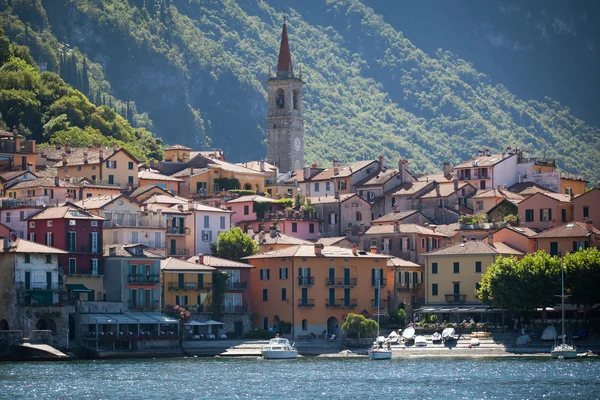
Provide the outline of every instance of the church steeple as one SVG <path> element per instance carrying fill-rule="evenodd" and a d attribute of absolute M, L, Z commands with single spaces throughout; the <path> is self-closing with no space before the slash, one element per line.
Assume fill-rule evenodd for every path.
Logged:
<path fill-rule="evenodd" d="M 289 46 L 285 16 L 284 17 L 280 46 L 278 62 L 277 69 L 277 77 L 293 77 L 293 71 L 291 54 Z"/>

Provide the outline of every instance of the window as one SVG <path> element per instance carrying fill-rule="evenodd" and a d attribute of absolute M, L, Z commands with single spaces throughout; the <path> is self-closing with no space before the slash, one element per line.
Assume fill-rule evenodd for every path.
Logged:
<path fill-rule="evenodd" d="M 432 286 L 432 296 L 438 296 L 438 285 L 437 283 L 433 283 Z"/>
<path fill-rule="evenodd" d="M 285 94 L 283 90 L 281 88 L 277 90 L 275 94 L 275 104 L 278 109 L 284 109 L 285 105 Z"/>
<path fill-rule="evenodd" d="M 267 290 L 266 288 L 262 290 L 262 297 L 263 301 L 268 301 L 268 288 Z"/>
<path fill-rule="evenodd" d="M 82 171 L 82 166 L 78 166 L 77 169 L 77 171 Z"/>
<path fill-rule="evenodd" d="M 204 222 L 204 228 L 210 228 L 210 217 L 208 216 L 204 216 L 203 220 Z"/>
<path fill-rule="evenodd" d="M 439 199 L 438 203 L 438 207 L 441 208 L 443 208 L 443 199 Z"/>
<path fill-rule="evenodd" d="M 48 246 L 53 247 L 53 233 L 51 232 L 47 232 L 46 235 L 45 244 Z"/>
<path fill-rule="evenodd" d="M 282 301 L 286 301 L 287 299 L 287 290 L 286 288 L 282 288 L 281 291 L 281 299 Z"/>
<path fill-rule="evenodd" d="M 551 221 L 552 219 L 552 211 L 550 208 L 546 208 L 544 209 L 540 209 L 540 221 Z"/>
<path fill-rule="evenodd" d="M 456 274 L 460 273 L 460 266 L 459 262 L 454 262 L 453 265 L 453 272 Z"/>
<path fill-rule="evenodd" d="M 25 215 L 24 211 L 20 211 L 20 221 L 24 221 L 25 217 Z"/>
<path fill-rule="evenodd" d="M 76 232 L 68 232 L 67 235 L 67 251 L 71 252 L 75 252 L 76 250 Z"/>
<path fill-rule="evenodd" d="M 309 233 L 314 233 L 314 223 L 309 223 Z"/>
<path fill-rule="evenodd" d="M 29 241 L 34 242 L 36 242 L 36 233 L 29 233 Z"/>
<path fill-rule="evenodd" d="M 551 256 L 555 256 L 558 255 L 558 242 L 550 242 L 550 254 Z"/>
<path fill-rule="evenodd" d="M 320 190 L 320 184 L 319 182 L 315 182 L 314 185 L 314 190 L 315 192 L 319 192 Z"/>
<path fill-rule="evenodd" d="M 476 290 L 479 290 L 481 286 L 480 283 L 477 282 L 475 285 Z"/>
<path fill-rule="evenodd" d="M 98 225 L 98 221 L 91 221 L 91 226 L 93 227 L 97 227 Z"/>
<path fill-rule="evenodd" d="M 308 330 L 308 323 L 306 319 L 303 319 L 302 322 L 302 330 L 304 331 Z"/>
<path fill-rule="evenodd" d="M 128 176 L 128 183 L 132 185 L 134 184 L 134 177 L 132 176 Z"/>
<path fill-rule="evenodd" d="M 226 220 L 224 216 L 221 216 L 220 219 L 220 229 L 226 229 Z"/>
<path fill-rule="evenodd" d="M 76 224 L 76 220 L 69 220 L 69 225 L 71 226 L 75 226 Z"/>
<path fill-rule="evenodd" d="M 341 190 L 346 190 L 347 186 L 346 184 L 346 180 L 341 180 L 339 181 L 338 182 L 338 190 L 343 191 Z"/>
<path fill-rule="evenodd" d="M 585 250 L 587 247 L 587 242 L 585 241 L 573 241 L 573 252 L 576 252 L 580 250 Z"/>
<path fill-rule="evenodd" d="M 202 230 L 202 241 L 207 242 L 213 241 L 212 240 L 212 231 L 208 230 Z"/>
<path fill-rule="evenodd" d="M 244 215 L 249 215 L 249 207 L 248 205 L 244 205 Z"/>
<path fill-rule="evenodd" d="M 130 161 L 129 163 L 128 161 L 128 168 L 129 170 L 133 170 L 134 168 L 134 163 Z"/>
<path fill-rule="evenodd" d="M 131 238 L 131 243 L 139 243 L 139 233 L 136 231 L 132 231 L 131 234 L 132 240 Z"/>
<path fill-rule="evenodd" d="M 5 215 L 5 222 L 10 223 L 11 221 L 11 213 L 9 212 L 8 211 Z"/>
<path fill-rule="evenodd" d="M 24 254 L 24 262 L 28 264 L 29 263 L 31 263 L 31 255 L 29 254 Z"/>
<path fill-rule="evenodd" d="M 356 212 L 356 221 L 362 221 L 362 213 L 360 212 Z"/>
<path fill-rule="evenodd" d="M 117 161 L 113 161 L 109 160 L 108 162 L 107 160 L 107 168 L 112 169 L 116 169 L 117 167 Z"/>
<path fill-rule="evenodd" d="M 486 188 L 486 181 L 480 181 L 480 189 L 485 190 Z"/>
<path fill-rule="evenodd" d="M 326 182 L 326 190 L 328 193 L 331 189 L 331 182 Z"/>
<path fill-rule="evenodd" d="M 476 261 L 475 266 L 475 272 L 477 273 L 481 273 L 482 271 L 481 265 L 482 265 L 481 261 Z"/>
<path fill-rule="evenodd" d="M 94 258 L 90 260 L 91 270 L 91 274 L 94 275 L 98 275 L 98 259 L 96 258 Z"/>
<path fill-rule="evenodd" d="M 292 225 L 292 232 L 295 233 L 298 231 L 297 227 L 297 223 L 295 222 L 293 222 Z"/>
<path fill-rule="evenodd" d="M 330 225 L 335 225 L 337 222 L 337 214 L 335 213 L 330 213 L 329 216 L 329 221 Z"/>
<path fill-rule="evenodd" d="M 289 279 L 288 278 L 288 268 L 286 267 L 284 268 L 279 268 L 279 278 L 283 280 Z"/>
<path fill-rule="evenodd" d="M 394 197 L 392 197 L 391 200 L 391 206 L 394 207 L 396 202 L 396 198 Z"/>
<path fill-rule="evenodd" d="M 483 201 L 477 201 L 477 210 L 482 210 L 484 209 L 484 205 Z"/>
<path fill-rule="evenodd" d="M 52 262 L 52 256 L 48 254 L 48 255 L 45 256 L 46 264 L 51 264 Z"/>
<path fill-rule="evenodd" d="M 70 258 L 69 261 L 69 274 L 72 274 L 70 275 L 76 274 L 76 259 L 74 258 Z"/>
<path fill-rule="evenodd" d="M 589 218 L 589 208 L 588 206 L 584 206 L 583 209 L 583 218 Z"/>
<path fill-rule="evenodd" d="M 532 209 L 526 209 L 525 212 L 525 221 L 528 222 L 533 222 L 534 220 L 534 210 Z"/>
<path fill-rule="evenodd" d="M 48 220 L 47 223 L 47 227 L 52 227 L 52 222 L 54 221 Z"/>
<path fill-rule="evenodd" d="M 405 237 L 401 238 L 401 249 L 404 253 L 405 252 L 409 250 L 409 239 L 408 237 Z"/>
<path fill-rule="evenodd" d="M 268 269 L 261 269 L 260 272 L 260 280 L 269 280 L 270 278 L 270 270 Z"/>
<path fill-rule="evenodd" d="M 431 264 L 431 273 L 434 274 L 438 274 L 438 263 L 436 262 Z"/>
<path fill-rule="evenodd" d="M 96 165 L 92 165 L 92 170 L 96 170 Z"/>
<path fill-rule="evenodd" d="M 109 175 L 108 178 L 109 184 L 114 184 L 114 175 Z"/>

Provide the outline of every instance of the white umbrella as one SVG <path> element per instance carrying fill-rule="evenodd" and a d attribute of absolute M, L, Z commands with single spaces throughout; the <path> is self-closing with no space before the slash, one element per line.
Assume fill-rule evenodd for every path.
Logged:
<path fill-rule="evenodd" d="M 395 338 L 399 336 L 399 335 L 396 331 L 392 331 L 388 336 L 388 338 Z"/>
<path fill-rule="evenodd" d="M 224 325 L 223 323 L 218 321 L 213 320 L 209 320 L 204 322 L 205 325 L 208 325 L 208 331 L 209 335 L 212 334 L 212 326 L 217 325 Z"/>

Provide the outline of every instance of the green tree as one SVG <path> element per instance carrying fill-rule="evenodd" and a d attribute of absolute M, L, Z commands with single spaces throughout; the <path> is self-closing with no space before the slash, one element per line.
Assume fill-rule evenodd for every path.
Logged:
<path fill-rule="evenodd" d="M 370 319 L 366 319 L 363 315 L 351 313 L 346 317 L 346 319 L 342 326 L 342 330 L 345 335 L 350 338 L 373 337 L 376 335 L 378 329 L 378 325 L 376 321 Z"/>
<path fill-rule="evenodd" d="M 496 308 L 506 309 L 512 311 L 520 310 L 523 306 L 525 299 L 521 297 L 523 293 L 524 285 L 519 276 L 519 271 L 518 260 L 513 257 L 499 257 L 487 270 L 482 276 L 479 289 L 475 291 L 478 298 L 484 303 Z"/>
<path fill-rule="evenodd" d="M 214 243 L 211 243 L 211 250 L 213 255 L 230 260 L 241 262 L 243 257 L 254 255 L 258 253 L 258 245 L 249 235 L 245 233 L 238 227 L 234 227 L 229 231 L 222 232 Z"/>
<path fill-rule="evenodd" d="M 565 277 L 567 289 L 570 294 L 569 302 L 574 304 L 583 305 L 584 309 L 584 319 L 587 319 L 588 309 L 594 305 L 600 303 L 600 291 L 597 284 L 600 280 L 600 251 L 596 248 L 590 248 L 588 249 L 566 254 L 564 258 Z"/>
<path fill-rule="evenodd" d="M 212 307 L 212 317 L 214 320 L 221 321 L 222 315 L 222 306 L 224 303 L 227 286 L 227 282 L 230 277 L 230 275 L 221 271 L 214 272 L 212 277 L 213 279 Z"/>

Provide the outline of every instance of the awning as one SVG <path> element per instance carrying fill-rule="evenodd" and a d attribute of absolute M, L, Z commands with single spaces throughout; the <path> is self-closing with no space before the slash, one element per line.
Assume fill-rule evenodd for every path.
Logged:
<path fill-rule="evenodd" d="M 204 326 L 207 324 L 202 322 L 201 322 L 193 320 L 194 321 L 190 321 L 185 324 L 187 326 Z"/>
<path fill-rule="evenodd" d="M 89 289 L 82 284 L 66 284 L 67 290 L 71 292 L 82 293 L 91 293 L 92 291 L 93 290 Z"/>
<path fill-rule="evenodd" d="M 425 306 L 418 309 L 413 312 L 420 314 L 428 314 L 449 313 L 453 314 L 466 313 L 484 313 L 503 312 L 499 309 L 487 308 L 481 305 L 477 306 L 476 305 L 470 306 L 460 306 L 441 305 L 437 306 Z"/>
<path fill-rule="evenodd" d="M 28 294 L 39 303 L 42 304 L 52 304 L 53 300 L 53 293 L 48 291 L 29 291 Z"/>
<path fill-rule="evenodd" d="M 162 324 L 171 324 L 178 323 L 178 320 L 172 318 L 163 314 L 155 313 L 123 313 L 119 314 L 81 314 L 81 324 L 130 324 L 134 325 L 139 324 L 151 324 L 155 325 Z"/>
<path fill-rule="evenodd" d="M 224 325 L 224 323 L 212 320 L 208 320 L 203 323 L 205 325 Z"/>

